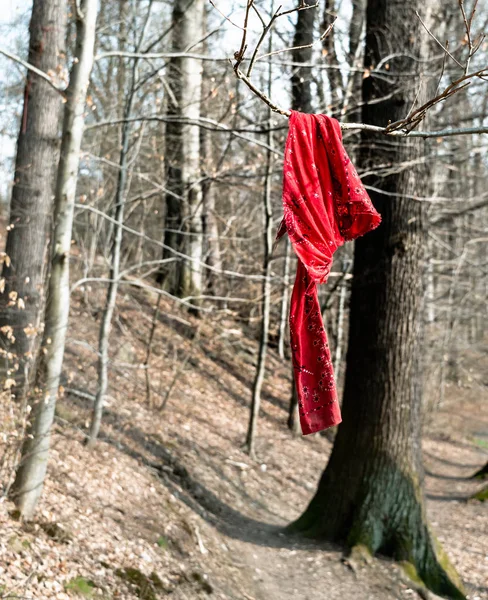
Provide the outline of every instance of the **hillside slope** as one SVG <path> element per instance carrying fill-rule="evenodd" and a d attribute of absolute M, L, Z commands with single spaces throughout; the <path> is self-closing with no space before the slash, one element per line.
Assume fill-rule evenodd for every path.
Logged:
<path fill-rule="evenodd" d="M 219 598 L 227 600 L 357 600 L 385 600 L 416 597 L 416 592 L 393 563 L 380 559 L 368 566 L 344 560 L 341 548 L 328 544 L 315 544 L 285 537 L 280 528 L 300 514 L 312 495 L 331 448 L 330 436 L 292 437 L 286 428 L 287 402 L 290 392 L 289 365 L 270 352 L 257 443 L 258 462 L 252 462 L 242 449 L 246 428 L 257 345 L 230 316 L 197 319 L 162 299 L 149 364 L 150 403 L 144 365 L 156 298 L 141 290 L 125 295 L 126 286 L 120 296 L 112 336 L 111 387 L 99 444 L 90 452 L 83 443 L 96 383 L 96 344 L 102 299 L 95 294 L 75 292 L 66 357 L 64 395 L 59 403 L 48 480 L 36 522 L 21 524 L 11 516 L 12 504 L 0 503 L 0 581 L 3 598 L 111 598 L 152 600 L 169 596 L 176 599 Z M 426 484 L 429 514 L 434 529 L 461 573 L 472 599 L 488 599 L 488 510 L 479 502 L 465 501 L 481 485 L 467 478 L 488 459 L 488 381 L 483 378 L 485 357 L 475 357 L 478 362 L 462 383 L 449 389 L 449 401 L 435 415 L 425 439 Z"/>

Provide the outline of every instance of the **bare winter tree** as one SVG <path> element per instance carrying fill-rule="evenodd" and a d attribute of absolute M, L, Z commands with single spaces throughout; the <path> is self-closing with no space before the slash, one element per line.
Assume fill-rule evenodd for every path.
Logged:
<path fill-rule="evenodd" d="M 85 107 L 87 91 L 93 62 L 97 8 L 97 0 L 84 0 L 78 6 L 76 17 L 77 30 L 76 47 L 66 95 L 60 160 L 58 169 L 55 202 L 54 230 L 45 328 L 34 393 L 34 400 L 30 422 L 22 449 L 21 459 L 12 491 L 12 496 L 23 518 L 28 519 L 32 518 L 43 488 L 49 454 L 50 438 L 63 362 L 70 303 L 69 268 L 69 256 L 71 248 L 73 220 L 80 156 L 85 120 Z"/>
<path fill-rule="evenodd" d="M 359 553 L 384 552 L 409 563 L 429 589 L 451 598 L 463 598 L 459 577 L 429 532 L 422 491 L 421 423 L 422 389 L 423 256 L 425 245 L 425 224 L 424 205 L 407 198 L 426 188 L 427 172 L 422 160 L 423 146 L 411 140 L 378 140 L 363 132 L 359 165 L 372 173 L 365 181 L 379 191 L 372 192 L 373 202 L 384 218 L 380 229 L 356 241 L 351 303 L 349 341 L 343 403 L 343 422 L 339 427 L 332 454 L 315 495 L 305 512 L 290 528 L 310 536 L 340 540 Z M 419 65 L 407 56 L 428 56 L 415 12 L 415 3 L 369 0 L 367 8 L 367 29 L 365 67 L 369 69 L 391 53 L 399 58 L 391 59 L 388 77 L 367 77 L 363 84 L 363 122 L 381 126 L 386 118 L 398 121 L 415 102 L 417 91 L 399 81 L 400 73 L 408 71 L 418 76 Z M 399 165 L 390 175 L 379 177 L 375 173 L 384 160 Z M 418 166 L 407 169 L 400 166 L 405 161 L 415 162 Z"/>
<path fill-rule="evenodd" d="M 358 162 L 369 175 L 365 180 L 371 189 L 374 202 L 383 216 L 383 225 L 375 232 L 357 242 L 351 303 L 349 341 L 343 411 L 343 418 L 330 460 L 315 495 L 306 511 L 288 530 L 314 537 L 343 541 L 358 555 L 372 554 L 380 550 L 408 563 L 417 576 L 431 589 L 450 598 L 463 598 L 460 579 L 440 547 L 431 536 L 425 513 L 422 487 L 421 424 L 422 392 L 423 256 L 425 245 L 424 204 L 414 200 L 427 185 L 425 147 L 414 140 L 401 140 L 397 135 L 407 135 L 421 123 L 430 108 L 461 90 L 466 83 L 484 75 L 486 69 L 470 72 L 469 65 L 475 46 L 469 32 L 472 16 L 468 19 L 460 2 L 467 33 L 469 55 L 461 73 L 440 94 L 430 85 L 422 85 L 420 91 L 405 83 L 404 76 L 408 71 L 418 82 L 422 61 L 432 68 L 431 47 L 421 29 L 431 17 L 429 4 L 424 22 L 417 18 L 416 6 L 395 1 L 381 2 L 369 0 L 366 15 L 366 49 L 363 88 L 363 124 L 342 125 L 343 129 L 361 129 L 363 140 Z M 276 105 L 240 68 L 247 45 L 245 32 L 240 52 L 236 53 L 235 74 L 256 94 L 275 111 L 288 116 L 289 112 Z M 390 139 L 371 138 L 371 131 L 392 134 Z M 376 74 L 373 70 L 387 65 L 383 72 Z M 383 170 L 381 165 L 395 166 Z"/>
<path fill-rule="evenodd" d="M 135 58 L 132 63 L 130 79 L 130 88 L 125 102 L 122 131 L 122 142 L 119 160 L 119 169 L 116 189 L 113 240 L 107 295 L 100 328 L 99 341 L 98 376 L 98 389 L 93 408 L 88 441 L 89 445 L 94 445 L 98 436 L 101 424 L 103 409 L 108 386 L 108 373 L 110 334 L 117 296 L 119 281 L 125 208 L 128 191 L 129 151 L 131 131 L 131 116 L 139 82 L 138 75 L 139 58 Z M 151 14 L 152 0 L 148 6 L 147 11 L 135 50 L 136 54 L 140 52 L 144 41 Z"/>
<path fill-rule="evenodd" d="M 213 169 L 217 167 L 214 154 L 211 133 L 203 126 L 200 130 L 200 150 L 202 185 L 202 225 L 204 256 L 204 261 L 213 269 L 207 269 L 203 275 L 206 292 L 217 295 L 219 286 L 219 277 L 218 273 L 222 268 L 221 252 L 219 234 L 216 189 L 213 179 Z M 201 105 L 200 112 L 202 117 L 206 118 L 210 114 L 209 103 L 212 99 L 214 80 L 209 62 L 204 62 L 202 73 Z M 207 25 L 210 7 L 207 6 L 204 19 L 204 32 L 207 33 Z M 208 52 L 208 45 L 205 41 L 203 45 L 203 52 Z M 227 148 L 231 147 L 228 142 Z M 226 149 L 223 150 L 225 157 Z"/>
<path fill-rule="evenodd" d="M 200 142 L 200 132 L 196 122 L 200 116 L 200 107 L 202 83 L 202 62 L 190 56 L 181 56 L 171 59 L 168 71 L 168 77 L 171 90 L 168 100 L 168 114 L 175 118 L 169 120 L 166 129 L 167 156 L 166 160 L 167 180 L 166 215 L 164 242 L 168 247 L 163 254 L 163 259 L 174 258 L 171 248 L 189 257 L 178 262 L 171 262 L 161 270 L 160 279 L 164 286 L 170 293 L 183 297 L 190 296 L 199 298 L 202 288 L 202 261 L 203 251 L 202 228 L 202 196 Z M 178 52 L 187 51 L 202 40 L 204 28 L 204 0 L 176 0 L 173 9 L 173 51 Z"/>
<path fill-rule="evenodd" d="M 45 285 L 49 262 L 48 251 L 52 220 L 53 197 L 55 192 L 57 160 L 60 140 L 59 127 L 62 112 L 62 95 L 56 85 L 61 84 L 64 76 L 65 62 L 65 45 L 67 14 L 64 0 L 34 0 L 31 14 L 28 63 L 46 76 L 42 77 L 30 68 L 27 73 L 24 94 L 24 104 L 18 139 L 15 171 L 6 248 L 6 254 L 3 258 L 0 305 L 0 331 L 2 335 L 2 350 L 3 374 L 11 383 L 15 382 L 14 392 L 18 399 L 25 398 L 42 335 L 45 301 Z"/>
<path fill-rule="evenodd" d="M 246 439 L 246 446 L 250 456 L 254 458 L 257 427 L 260 408 L 262 387 L 265 375 L 270 319 L 271 287 L 271 258 L 273 243 L 273 229 L 271 189 L 273 177 L 272 148 L 273 144 L 272 131 L 271 111 L 268 111 L 269 117 L 266 124 L 268 131 L 266 140 L 268 145 L 266 156 L 264 179 L 262 217 L 263 227 L 263 244 L 264 248 L 263 259 L 263 273 L 260 338 L 257 363 L 253 386 L 251 404 L 250 417 Z M 268 68 L 268 93 L 271 94 L 272 82 L 272 68 L 271 63 Z M 269 51 L 272 46 L 272 36 L 269 35 Z"/>
<path fill-rule="evenodd" d="M 5 279 L 0 279 L 6 384 L 27 401 L 14 406 L 7 388 L 0 409 L 5 426 L 0 437 L 0 495 L 7 491 L 22 452 L 11 496 L 25 520 L 33 517 L 45 480 L 51 444 L 64 448 L 65 438 L 98 440 L 106 399 L 113 396 L 107 433 L 112 439 L 111 456 L 138 447 L 146 454 L 168 441 L 168 466 L 181 459 L 192 472 L 206 446 L 205 482 L 212 486 L 210 469 L 217 466 L 219 490 L 234 479 L 230 470 L 222 480 L 220 452 L 240 436 L 239 415 L 247 421 L 247 449 L 255 455 L 261 426 L 295 448 L 284 425 L 298 433 L 296 388 L 289 395 L 290 367 L 285 368 L 289 279 L 296 257 L 281 245 L 272 256 L 271 247 L 278 218 L 280 169 L 289 111 L 324 112 L 339 118 L 348 150 L 384 219 L 382 227 L 356 244 L 354 275 L 349 272 L 354 244 L 345 244 L 334 256 L 334 270 L 319 297 L 341 390 L 345 379 L 343 417 L 332 455 L 309 507 L 289 529 L 313 538 L 338 541 L 357 558 L 384 552 L 405 563 L 407 572 L 440 594 L 457 599 L 463 594 L 455 572 L 430 533 L 424 502 L 420 438 L 422 417 L 486 382 L 471 362 L 485 350 L 488 207 L 486 145 L 488 99 L 482 37 L 470 33 L 473 14 L 487 25 L 487 8 L 475 0 L 455 2 L 449 13 L 430 14 L 430 6 L 393 0 L 290 0 L 286 2 L 239 0 L 230 10 L 222 0 L 71 1 L 34 1 L 32 30 L 43 39 L 26 61 L 0 50 L 28 71 L 8 239 L 11 248 L 3 258 Z M 63 28 L 67 8 L 73 25 L 65 38 L 76 40 L 68 88 L 62 82 L 63 40 L 45 20 L 45 11 Z M 242 41 L 231 70 L 226 50 L 236 32 Z M 62 150 L 54 191 L 57 140 L 63 99 Z M 98 451 L 89 456 L 76 447 L 87 462 L 86 477 L 98 472 Z M 297 470 L 286 481 L 303 488 L 306 473 L 291 456 Z M 250 465 L 226 453 L 225 461 L 244 472 Z M 57 498 L 69 463 L 60 456 Z M 324 445 L 319 437 L 306 443 L 308 457 Z M 16 137 L 2 112 L 0 134 Z M 242 409 L 243 397 L 252 388 L 251 415 Z M 49 193 L 54 196 L 54 228 L 50 227 Z M 264 390 L 273 398 L 271 406 L 260 406 Z M 123 478 L 135 462 L 125 455 Z M 72 495 L 69 508 L 80 509 L 78 494 Z M 54 413 L 61 382 L 66 392 Z M 437 389 L 422 395 L 423 380 Z M 21 430 L 27 420 L 28 432 L 21 448 Z M 31 414 L 18 420 L 23 403 Z M 18 90 L 12 111 L 22 107 Z M 246 23 L 234 24 L 241 9 Z M 457 103 L 443 101 L 458 91 Z M 0 169 L 9 164 L 2 151 Z M 204 429 L 209 439 L 194 439 Z M 96 53 L 93 57 L 97 3 Z M 252 485 L 248 493 L 265 491 Z"/>

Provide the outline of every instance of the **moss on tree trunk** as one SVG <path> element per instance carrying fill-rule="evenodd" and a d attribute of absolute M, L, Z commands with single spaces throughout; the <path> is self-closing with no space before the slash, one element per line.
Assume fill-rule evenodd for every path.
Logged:
<path fill-rule="evenodd" d="M 358 475 L 350 477 L 344 459 L 337 450 L 343 443 L 347 453 L 354 449 L 354 444 L 348 444 L 344 434 L 344 427 L 340 426 L 333 454 L 320 483 L 318 491 L 304 514 L 289 527 L 289 531 L 298 532 L 308 537 L 329 539 L 343 543 L 351 549 L 361 548 L 361 553 L 385 554 L 404 564 L 406 573 L 413 579 L 422 583 L 437 594 L 452 598 L 464 598 L 461 581 L 442 548 L 430 531 L 425 511 L 422 487 L 418 474 L 403 469 L 401 465 L 386 454 L 363 455 L 362 460 L 357 455 L 347 463 Z"/>

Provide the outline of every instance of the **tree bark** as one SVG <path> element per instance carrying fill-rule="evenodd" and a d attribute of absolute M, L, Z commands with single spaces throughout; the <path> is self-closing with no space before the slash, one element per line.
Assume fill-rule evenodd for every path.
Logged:
<path fill-rule="evenodd" d="M 379 229 L 356 241 L 354 270 L 351 297 L 349 341 L 343 403 L 343 422 L 339 428 L 330 459 L 315 495 L 305 512 L 290 528 L 310 536 L 345 542 L 349 546 L 373 554 L 380 551 L 408 564 L 431 590 L 450 598 L 463 598 L 458 577 L 442 550 L 430 534 L 426 516 L 422 484 L 421 427 L 423 289 L 424 205 L 406 198 L 409 194 L 422 193 L 427 185 L 426 167 L 402 168 L 402 163 L 419 157 L 422 149 L 414 140 L 380 140 L 363 133 L 359 165 L 371 172 L 376 164 L 396 164 L 396 172 L 383 178 L 372 176 L 366 182 L 391 194 L 372 193 L 372 200 L 384 219 Z M 365 66 L 369 69 L 385 56 L 398 52 L 402 57 L 390 60 L 390 80 L 367 77 L 363 83 L 363 122 L 384 125 L 388 119 L 394 121 L 408 112 L 416 94 L 416 88 L 395 75 L 418 68 L 418 63 L 407 57 L 425 55 L 415 13 L 417 3 L 398 0 L 369 0 L 367 10 L 367 32 Z M 376 104 L 367 104 L 370 100 L 384 97 Z"/>
<path fill-rule="evenodd" d="M 168 113 L 178 118 L 178 122 L 168 122 L 166 130 L 167 145 L 166 160 L 167 181 L 166 216 L 164 242 L 168 247 L 163 253 L 163 259 L 175 258 L 174 250 L 185 255 L 176 262 L 167 263 L 161 270 L 159 280 L 167 291 L 180 297 L 201 295 L 203 244 L 201 167 L 200 156 L 200 135 L 198 126 L 184 123 L 185 119 L 194 120 L 200 117 L 201 90 L 202 84 L 202 62 L 193 58 L 183 57 L 171 59 L 169 67 L 169 79 L 174 98 L 169 100 Z M 203 38 L 204 8 L 204 0 L 175 0 L 173 12 L 173 52 L 182 52 Z M 198 303 L 197 297 L 192 303 Z"/>
<path fill-rule="evenodd" d="M 341 283 L 339 289 L 339 293 L 337 317 L 337 328 L 336 343 L 333 362 L 334 373 L 337 381 L 339 378 L 339 372 L 341 367 L 343 351 L 344 323 L 347 288 L 347 282 L 345 276 L 349 271 L 350 261 L 344 259 L 343 264 L 343 268 L 344 278 Z"/>
<path fill-rule="evenodd" d="M 213 270 L 222 270 L 222 262 L 218 221 L 216 209 L 216 190 L 212 175 L 219 171 L 219 166 L 223 162 L 227 148 L 230 148 L 230 139 L 219 161 L 215 161 L 211 134 L 206 128 L 202 127 L 199 132 L 200 138 L 200 152 L 202 187 L 202 242 L 204 250 L 204 262 L 213 269 L 206 270 L 203 278 L 205 293 L 213 295 L 220 295 L 219 282 L 219 274 Z M 201 117 L 207 117 L 211 116 L 210 108 L 212 99 L 214 95 L 214 79 L 211 75 L 211 67 L 208 62 L 203 62 L 202 70 L 201 107 Z M 212 7 L 208 5 L 204 13 L 204 24 L 202 32 L 205 36 L 208 32 L 207 27 L 209 14 Z M 206 40 L 202 45 L 202 52 L 208 54 L 208 45 Z"/>
<path fill-rule="evenodd" d="M 285 241 L 285 253 L 283 269 L 283 284 L 281 300 L 280 317 L 279 327 L 278 348 L 278 353 L 281 359 L 285 359 L 285 349 L 286 327 L 288 319 L 289 291 L 289 286 L 290 284 L 289 279 L 291 256 L 291 246 L 288 236 Z"/>
<path fill-rule="evenodd" d="M 45 303 L 45 287 L 49 260 L 48 252 L 52 221 L 52 211 L 60 138 L 60 125 L 62 110 L 62 97 L 52 86 L 31 71 L 27 72 L 24 96 L 24 103 L 17 146 L 14 182 L 10 207 L 10 218 L 6 246 L 7 257 L 3 264 L 4 290 L 0 297 L 0 327 L 2 342 L 3 375 L 15 381 L 14 392 L 18 400 L 24 399 L 32 376 L 42 334 Z M 65 43 L 67 16 L 66 5 L 63 0 L 34 0 L 29 30 L 30 34 L 28 62 L 43 71 L 61 75 L 65 64 Z"/>
<path fill-rule="evenodd" d="M 46 324 L 36 381 L 36 399 L 22 450 L 21 459 L 12 491 L 13 497 L 24 519 L 32 518 L 42 491 L 46 473 L 50 442 L 50 434 L 53 421 L 63 361 L 66 334 L 68 323 L 70 298 L 69 279 L 69 256 L 71 245 L 73 220 L 81 145 L 84 131 L 86 95 L 93 63 L 97 8 L 97 0 L 86 0 L 79 6 L 83 16 L 79 15 L 77 19 L 77 42 L 65 108 L 60 161 L 58 170 L 55 203 L 55 222 L 46 314 Z"/>
<path fill-rule="evenodd" d="M 213 156 L 210 133 L 205 128 L 201 128 L 200 135 L 202 174 L 203 181 L 202 186 L 202 231 L 205 238 L 205 263 L 214 269 L 221 270 L 222 266 L 218 221 L 216 215 L 216 194 L 215 185 L 212 180 L 212 171 L 211 167 Z M 206 288 L 206 293 L 215 295 L 219 295 L 219 274 L 212 270 L 207 270 L 205 278 Z M 204 107 L 204 103 L 202 103 L 202 116 L 206 117 L 208 112 Z"/>
<path fill-rule="evenodd" d="M 353 122 L 361 118 L 360 109 L 355 108 L 356 104 L 355 102 L 351 108 L 350 104 L 354 97 L 360 98 L 360 94 L 362 79 L 362 73 L 355 70 L 362 66 L 363 50 L 363 44 L 360 43 L 363 32 L 366 8 L 366 0 L 352 0 L 352 12 L 349 30 L 349 55 L 347 61 L 351 69 L 347 77 L 340 113 L 341 119 L 346 119 Z"/>
<path fill-rule="evenodd" d="M 313 51 L 312 47 L 302 47 L 311 45 L 313 41 L 314 27 L 316 10 L 312 8 L 308 10 L 299 11 L 296 24 L 293 42 L 292 61 L 310 64 L 312 61 L 312 55 Z M 312 79 L 309 67 L 296 67 L 291 77 L 292 93 L 292 109 L 303 112 L 312 112 L 312 90 L 311 85 Z M 306 4 L 312 4 L 312 2 L 306 2 Z"/>
<path fill-rule="evenodd" d="M 341 98 L 343 97 L 344 87 L 338 58 L 335 45 L 335 30 L 331 29 L 330 34 L 323 39 L 322 46 L 326 64 L 332 67 L 327 72 L 330 90 L 330 104 L 327 106 L 328 112 L 335 116 L 339 113 L 341 102 Z M 336 12 L 335 0 L 325 0 L 322 24 L 322 29 L 325 31 L 332 21 L 333 16 Z"/>
<path fill-rule="evenodd" d="M 294 373 L 292 369 L 292 390 L 289 404 L 287 426 L 294 436 L 298 436 L 301 432 L 299 416 L 298 407 L 298 400 L 295 382 L 294 381 Z"/>

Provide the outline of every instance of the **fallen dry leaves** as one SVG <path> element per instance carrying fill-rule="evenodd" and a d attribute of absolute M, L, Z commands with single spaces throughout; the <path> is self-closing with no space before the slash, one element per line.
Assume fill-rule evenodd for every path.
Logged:
<path fill-rule="evenodd" d="M 90 412 L 89 395 L 95 392 L 96 311 L 77 296 L 73 307 L 64 382 L 65 397 L 60 401 L 46 488 L 35 523 L 21 523 L 9 516 L 13 506 L 4 500 L 0 505 L 0 596 L 60 600 L 78 597 L 125 599 L 171 597 L 177 600 L 205 598 L 271 600 L 304 599 L 351 600 L 385 600 L 417 596 L 390 561 L 380 559 L 353 572 L 342 558 L 341 548 L 332 545 L 300 544 L 286 539 L 278 529 L 301 512 L 312 495 L 331 448 L 328 437 L 293 438 L 286 429 L 286 411 L 290 388 L 289 367 L 271 353 L 264 393 L 257 448 L 259 460 L 255 462 L 242 452 L 257 344 L 249 333 L 243 336 L 230 317 L 211 324 L 181 313 L 163 301 L 149 369 L 154 407 L 147 406 L 145 373 L 142 366 L 151 322 L 151 296 L 122 296 L 113 335 L 110 396 L 104 419 L 101 441 L 92 452 L 83 445 L 84 431 Z M 424 441 L 428 511 L 434 528 L 466 583 L 471 600 L 488 599 L 488 509 L 482 503 L 465 501 L 480 484 L 466 478 L 486 461 L 488 424 L 486 385 L 464 386 L 448 389 L 450 400 L 436 415 Z M 156 408 L 172 383 L 173 387 L 164 412 Z"/>

